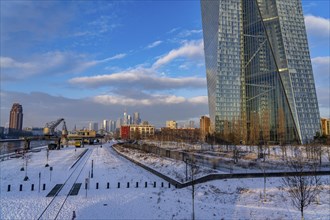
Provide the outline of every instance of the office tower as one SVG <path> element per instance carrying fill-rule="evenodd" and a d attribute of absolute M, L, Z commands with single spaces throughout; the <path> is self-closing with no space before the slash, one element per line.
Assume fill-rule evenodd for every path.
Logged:
<path fill-rule="evenodd" d="M 301 0 L 251 0 L 247 1 L 235 0 L 201 0 L 204 46 L 208 92 L 209 110 L 212 128 L 217 132 L 223 133 L 235 131 L 235 127 L 240 128 L 239 134 L 244 141 L 255 144 L 261 141 L 282 143 L 293 142 L 306 143 L 312 140 L 315 134 L 320 131 L 320 118 L 304 21 L 302 9 Z"/>
<path fill-rule="evenodd" d="M 128 116 L 126 110 L 124 112 L 122 123 L 122 125 L 128 125 Z"/>
<path fill-rule="evenodd" d="M 108 132 L 109 130 L 109 122 L 107 120 L 103 120 L 103 127 L 104 131 Z"/>
<path fill-rule="evenodd" d="M 133 117 L 133 124 L 138 125 L 141 123 L 141 120 L 139 112 L 134 112 Z"/>
<path fill-rule="evenodd" d="M 90 122 L 89 125 L 89 130 L 99 131 L 98 130 L 98 123 L 96 122 Z"/>
<path fill-rule="evenodd" d="M 23 120 L 23 110 L 22 105 L 21 105 L 18 103 L 14 103 L 10 112 L 9 124 L 9 128 L 11 129 L 18 130 L 22 130 Z"/>
<path fill-rule="evenodd" d="M 116 122 L 117 121 L 109 120 L 109 126 L 110 132 L 112 132 L 116 130 Z"/>
<path fill-rule="evenodd" d="M 120 129 L 123 124 L 122 121 L 124 121 L 120 118 L 118 118 L 116 122 L 116 129 Z"/>
<path fill-rule="evenodd" d="M 177 122 L 172 120 L 168 121 L 166 121 L 166 128 L 175 129 L 177 128 Z"/>
<path fill-rule="evenodd" d="M 189 128 L 195 128 L 194 121 L 190 120 L 189 123 Z"/>
<path fill-rule="evenodd" d="M 127 123 L 128 125 L 132 124 L 132 120 L 133 122 L 131 115 L 128 115 L 127 118 Z"/>

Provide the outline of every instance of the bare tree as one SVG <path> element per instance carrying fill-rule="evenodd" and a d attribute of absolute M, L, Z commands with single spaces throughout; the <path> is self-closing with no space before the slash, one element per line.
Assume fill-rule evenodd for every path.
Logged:
<path fill-rule="evenodd" d="M 259 143 L 260 135 L 260 126 L 258 113 L 255 112 L 251 112 L 250 117 L 250 135 L 249 140 L 250 144 L 255 145 L 257 145 Z"/>
<path fill-rule="evenodd" d="M 262 133 L 262 138 L 264 143 L 263 144 L 267 147 L 268 151 L 268 155 L 270 155 L 270 149 L 268 144 L 270 140 L 270 114 L 268 109 L 264 109 L 263 113 L 262 114 L 262 121 L 261 125 Z M 264 162 L 265 160 L 265 150 L 267 149 L 262 149 L 263 156 Z"/>
<path fill-rule="evenodd" d="M 288 193 L 294 207 L 301 211 L 301 219 L 304 220 L 304 209 L 308 207 L 317 197 L 321 189 L 321 177 L 314 175 L 306 175 L 305 171 L 315 171 L 315 164 L 309 164 L 301 155 L 295 159 L 297 160 L 291 159 L 287 162 L 291 170 L 295 172 L 291 176 L 287 176 L 282 178 L 282 185 Z"/>
<path fill-rule="evenodd" d="M 192 220 L 195 220 L 195 180 L 197 175 L 200 171 L 199 167 L 196 163 L 196 159 L 194 158 L 191 159 L 187 161 L 190 166 L 190 171 L 192 187 Z"/>

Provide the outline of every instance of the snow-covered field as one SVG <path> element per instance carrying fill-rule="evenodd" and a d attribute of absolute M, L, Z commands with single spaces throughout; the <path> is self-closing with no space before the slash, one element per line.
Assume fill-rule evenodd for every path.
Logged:
<path fill-rule="evenodd" d="M 74 211 L 77 219 L 191 219 L 192 206 L 191 187 L 181 189 L 169 188 L 167 183 L 163 180 L 128 161 L 120 156 L 110 147 L 111 143 L 105 144 L 102 148 L 95 146 L 86 147 L 91 153 L 86 165 L 82 168 L 76 182 L 83 184 L 91 171 L 91 165 L 93 160 L 93 177 L 90 181 L 90 189 L 86 191 L 83 185 L 77 196 L 68 196 L 59 214 L 57 219 L 71 219 Z M 46 161 L 46 150 L 34 153 L 29 153 L 28 167 L 27 174 L 30 180 L 24 182 L 25 171 L 20 171 L 24 161 L 21 157 L 0 162 L 1 180 L 0 211 L 0 219 L 37 219 L 52 199 L 46 196 L 56 184 L 64 183 L 72 172 L 70 168 L 84 148 L 77 149 L 70 147 L 55 151 L 50 151 L 49 163 L 53 168 L 50 181 L 50 167 L 45 167 Z M 267 199 L 265 203 L 260 197 L 263 191 L 263 179 L 241 179 L 219 180 L 197 185 L 195 195 L 195 211 L 196 219 L 300 219 L 300 213 L 292 207 L 289 198 L 277 188 L 281 185 L 280 178 L 267 178 Z M 323 177 L 324 185 L 320 198 L 320 204 L 313 203 L 305 212 L 305 219 L 329 219 L 330 213 L 330 177 Z M 38 177 L 40 171 L 41 177 L 41 185 L 46 183 L 46 190 L 38 192 Z M 171 173 L 175 164 L 170 163 L 163 167 L 165 173 Z M 23 184 L 23 191 L 19 191 L 19 184 Z M 31 184 L 35 184 L 35 189 L 31 192 Z M 12 185 L 11 190 L 7 191 L 8 184 Z M 99 183 L 99 189 L 96 189 L 96 183 Z M 105 187 L 109 181 L 110 188 Z M 137 182 L 139 183 L 139 187 L 135 188 Z M 127 189 L 127 182 L 131 184 Z M 152 187 L 156 181 L 156 188 Z M 117 188 L 120 181 L 121 187 Z M 143 185 L 147 182 L 147 188 Z M 160 186 L 164 181 L 164 187 Z"/>
<path fill-rule="evenodd" d="M 124 148 L 117 144 L 116 149 L 118 150 L 123 154 L 134 160 L 143 164 L 163 174 L 172 178 L 179 182 L 186 182 L 191 180 L 190 169 L 190 165 L 182 161 L 176 160 L 170 158 L 157 156 L 151 153 L 146 153 L 139 150 L 133 149 Z M 194 174 L 194 179 L 196 179 L 209 174 L 224 173 L 218 170 L 211 169 L 206 167 L 199 167 L 199 168 L 195 175 Z M 188 174 L 188 178 L 186 181 L 186 168 Z"/>

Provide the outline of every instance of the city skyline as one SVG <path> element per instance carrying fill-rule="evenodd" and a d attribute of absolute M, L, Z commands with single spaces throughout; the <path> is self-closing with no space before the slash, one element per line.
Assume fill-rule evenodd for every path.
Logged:
<path fill-rule="evenodd" d="M 24 126 L 43 126 L 46 122 L 55 120 L 62 117 L 66 119 L 69 128 L 86 125 L 91 121 L 102 121 L 105 117 L 114 119 L 120 116 L 125 108 L 140 112 L 154 125 L 160 127 L 166 120 L 187 121 L 194 119 L 198 121 L 200 116 L 208 114 L 208 109 L 200 8 L 200 1 L 158 2 L 71 2 L 53 1 L 49 2 L 19 1 L 1 1 L 1 118 L 0 126 L 5 126 L 8 122 L 11 105 L 15 102 L 21 103 L 24 108 Z M 329 49 L 329 7 L 329 1 L 302 1 L 320 109 L 321 117 L 330 117 L 329 104 Z"/>

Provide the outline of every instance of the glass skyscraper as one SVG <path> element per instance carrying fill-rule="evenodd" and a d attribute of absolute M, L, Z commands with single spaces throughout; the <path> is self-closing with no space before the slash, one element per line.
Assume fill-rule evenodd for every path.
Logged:
<path fill-rule="evenodd" d="M 206 68 L 211 125 L 215 132 L 226 133 L 233 133 L 246 143 L 270 142 L 289 143 L 295 142 L 306 143 L 313 139 L 316 133 L 320 131 L 320 118 L 310 57 L 302 9 L 301 0 L 201 0 L 202 17 Z"/>

